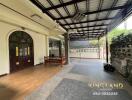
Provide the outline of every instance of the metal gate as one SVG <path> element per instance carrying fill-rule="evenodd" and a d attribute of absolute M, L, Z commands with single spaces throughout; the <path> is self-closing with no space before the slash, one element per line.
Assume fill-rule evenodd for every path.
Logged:
<path fill-rule="evenodd" d="M 98 47 L 92 47 L 88 48 L 79 48 L 75 49 L 74 47 L 74 49 L 70 49 L 70 54 L 69 54 L 71 58 L 89 58 L 90 60 L 90 58 L 94 59 L 92 58 L 96 59 L 100 58 L 100 52 Z"/>

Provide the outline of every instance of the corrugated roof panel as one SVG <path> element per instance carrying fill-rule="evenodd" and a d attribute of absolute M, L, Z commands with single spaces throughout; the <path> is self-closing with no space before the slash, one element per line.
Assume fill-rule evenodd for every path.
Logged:
<path fill-rule="evenodd" d="M 95 22 L 89 22 L 88 24 L 92 26 L 93 24 L 94 26 Z"/>
<path fill-rule="evenodd" d="M 99 28 L 106 28 L 108 26 L 102 26 Z"/>
<path fill-rule="evenodd" d="M 108 12 L 109 11 L 105 11 L 100 13 L 99 14 L 98 19 L 102 19 L 105 18 Z"/>
<path fill-rule="evenodd" d="M 97 34 L 98 33 L 94 33 L 95 31 L 94 29 L 93 32 L 93 34 Z M 98 31 L 97 30 L 97 32 L 98 32 Z"/>
<path fill-rule="evenodd" d="M 84 2 L 77 3 L 77 5 L 80 11 L 85 12 L 86 10 L 86 1 L 82 1 Z"/>
<path fill-rule="evenodd" d="M 69 25 L 73 28 L 74 28 L 74 25 Z"/>
<path fill-rule="evenodd" d="M 73 22 L 71 20 L 71 19 L 64 19 L 69 23 Z"/>
<path fill-rule="evenodd" d="M 89 17 L 90 20 L 94 20 L 96 18 L 96 14 L 90 14 Z"/>
<path fill-rule="evenodd" d="M 48 8 L 52 6 L 45 0 L 37 0 L 46 8 Z"/>
<path fill-rule="evenodd" d="M 56 5 L 60 4 L 59 0 L 49 0 L 54 4 L 52 5 Z M 45 1 L 47 0 L 42 0 Z"/>
<path fill-rule="evenodd" d="M 58 8 L 58 11 L 62 14 L 63 18 L 65 16 L 67 16 L 67 14 L 65 10 L 63 9 L 65 8 L 60 7 L 62 8 Z"/>
<path fill-rule="evenodd" d="M 85 30 L 87 30 L 87 28 L 82 28 Z"/>
<path fill-rule="evenodd" d="M 78 27 L 82 26 L 80 24 L 76 24 L 77 28 Z"/>
<path fill-rule="evenodd" d="M 87 16 L 86 16 L 80 21 L 87 21 Z"/>
<path fill-rule="evenodd" d="M 55 18 L 59 18 L 60 16 L 55 10 L 51 10 L 49 11 L 53 16 L 54 14 Z"/>
<path fill-rule="evenodd" d="M 92 20 L 108 18 L 116 17 L 117 13 L 118 15 L 120 11 L 124 11 L 122 10 L 112 10 L 111 8 L 115 1 L 116 2 L 116 0 L 89 0 L 81 1 L 81 2 L 77 0 L 62 0 L 64 3 L 72 1 L 75 1 L 70 3 L 72 4 L 70 6 L 69 4 L 65 6 L 66 7 L 70 14 L 71 15 L 67 14 L 67 13 L 63 7 L 64 7 L 60 2 L 60 0 L 50 0 L 53 4 L 53 5 L 57 7 L 56 5 L 60 5 L 62 7 L 58 7 L 57 10 L 59 11 L 61 15 L 60 15 L 55 11 L 54 7 L 52 8 L 50 4 L 47 1 L 49 0 L 37 0 L 44 5 L 44 9 L 46 10 L 50 13 L 48 14 L 54 15 L 51 17 L 58 18 L 59 21 L 57 21 L 61 24 L 75 23 L 71 20 L 73 19 L 70 17 L 74 15 L 76 11 L 75 8 L 75 4 L 77 4 L 78 8 L 81 12 L 87 12 L 86 5 L 86 1 L 89 1 L 89 10 L 90 14 L 86 13 L 87 15 L 84 19 L 80 20 L 82 21 L 80 22 L 85 21 L 87 22 L 86 23 L 75 24 L 71 25 L 67 26 L 69 25 L 64 25 L 64 27 L 68 29 L 70 28 L 74 28 L 76 27 L 75 31 L 76 30 L 82 30 L 80 31 L 89 30 L 94 30 L 93 32 L 97 32 L 96 35 L 98 32 L 98 30 L 95 30 L 93 29 L 107 28 L 107 26 L 101 26 L 97 27 L 96 25 L 94 28 L 94 24 L 95 25 L 110 24 L 113 25 L 113 24 L 115 25 L 119 23 L 115 20 L 105 20 L 92 22 L 88 22 L 87 21 Z M 117 6 L 121 6 L 125 5 L 128 0 L 117 0 L 117 3 L 114 5 Z M 99 8 L 100 1 L 102 1 L 102 5 L 101 8 L 102 10 L 104 9 L 108 9 L 108 11 L 102 11 L 101 13 L 101 10 L 97 9 Z M 124 17 L 124 18 L 127 16 L 121 15 L 120 16 L 120 17 Z M 45 9 L 46 8 L 49 8 L 53 10 L 49 10 Z M 60 20 L 64 17 L 66 19 L 62 20 Z M 89 26 L 93 26 L 93 27 L 87 27 L 87 25 Z M 83 27 L 81 28 L 76 28 L 78 27 Z M 40 9 L 44 10 L 41 8 L 40 8 Z M 67 23 L 65 22 L 66 20 L 67 22 Z M 120 19 L 122 18 L 117 18 Z M 108 27 L 110 28 L 109 25 Z M 87 28 L 82 28 L 85 27 Z M 99 12 L 97 11 L 99 10 Z M 91 35 L 92 37 L 92 34 Z"/>
<path fill-rule="evenodd" d="M 90 2 L 89 7 L 89 11 L 94 11 L 98 10 L 99 1 L 101 0 L 90 0 L 89 4 Z"/>
<path fill-rule="evenodd" d="M 95 27 L 94 29 L 99 29 L 103 26 L 99 27 Z"/>
<path fill-rule="evenodd" d="M 66 24 L 64 20 L 60 20 L 58 21 L 62 23 L 62 24 Z"/>
<path fill-rule="evenodd" d="M 89 37 L 92 33 L 88 33 Z"/>
<path fill-rule="evenodd" d="M 66 7 L 70 13 L 71 15 L 75 14 L 75 8 L 73 4 L 71 5 L 66 6 Z"/>
<path fill-rule="evenodd" d="M 115 17 L 116 15 L 120 10 L 115 10 L 111 12 L 109 16 L 110 17 Z"/>
<path fill-rule="evenodd" d="M 93 29 L 93 27 L 89 27 L 89 29 Z"/>
<path fill-rule="evenodd" d="M 111 22 L 111 20 L 108 20 L 103 23 L 105 24 L 110 24 Z"/>
<path fill-rule="evenodd" d="M 96 25 L 100 25 L 104 22 L 102 21 L 98 21 L 97 20 Z"/>
<path fill-rule="evenodd" d="M 75 32 L 78 33 L 83 34 L 83 32 Z"/>
<path fill-rule="evenodd" d="M 88 31 L 90 33 L 94 31 Z"/>
<path fill-rule="evenodd" d="M 102 9 L 111 8 L 112 5 L 115 0 L 104 0 L 103 2 Z"/>
<path fill-rule="evenodd" d="M 82 31 L 84 30 L 80 28 L 77 30 Z"/>
<path fill-rule="evenodd" d="M 125 5 L 128 0 L 118 0 L 117 4 L 115 5 L 117 6 L 121 6 Z"/>
<path fill-rule="evenodd" d="M 94 32 L 101 32 L 99 33 L 103 32 L 103 30 L 97 31 L 99 30 L 94 30 Z"/>
<path fill-rule="evenodd" d="M 72 1 L 73 0 L 62 0 L 64 3 Z"/>
<path fill-rule="evenodd" d="M 100 34 L 102 33 L 98 31 L 97 33 L 91 33 L 94 35 Z"/>
<path fill-rule="evenodd" d="M 69 28 L 69 26 L 65 26 L 65 28 Z"/>
<path fill-rule="evenodd" d="M 87 26 L 87 23 L 84 23 L 81 25 L 86 26 Z"/>

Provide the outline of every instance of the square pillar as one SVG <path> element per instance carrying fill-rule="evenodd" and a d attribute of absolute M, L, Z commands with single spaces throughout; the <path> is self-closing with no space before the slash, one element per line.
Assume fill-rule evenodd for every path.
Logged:
<path fill-rule="evenodd" d="M 108 65 L 109 61 L 109 54 L 108 56 L 109 52 L 108 41 L 107 29 L 106 31 L 106 36 L 105 34 L 106 40 L 106 62 Z"/>
<path fill-rule="evenodd" d="M 98 57 L 100 60 L 100 49 L 99 38 L 98 39 Z"/>
<path fill-rule="evenodd" d="M 66 60 L 66 64 L 69 64 L 69 34 L 67 33 L 64 34 L 65 42 L 65 54 Z"/>
<path fill-rule="evenodd" d="M 59 42 L 59 57 L 62 57 L 62 44 L 60 39 Z"/>

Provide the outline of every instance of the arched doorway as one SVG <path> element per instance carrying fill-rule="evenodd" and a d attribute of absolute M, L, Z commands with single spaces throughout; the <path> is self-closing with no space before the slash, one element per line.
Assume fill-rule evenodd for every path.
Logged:
<path fill-rule="evenodd" d="M 33 65 L 34 63 L 34 56 L 33 45 L 33 41 L 32 37 L 25 32 L 21 31 L 16 31 L 12 33 L 9 37 L 9 49 L 10 65 L 10 72 L 12 72 L 28 67 Z"/>

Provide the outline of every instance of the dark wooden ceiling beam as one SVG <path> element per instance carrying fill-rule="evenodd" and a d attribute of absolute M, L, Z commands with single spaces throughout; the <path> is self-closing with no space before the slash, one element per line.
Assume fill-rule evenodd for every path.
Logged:
<path fill-rule="evenodd" d="M 92 34 L 88 35 L 90 34 L 85 34 L 83 35 L 72 35 L 69 37 L 81 37 L 79 36 L 85 37 L 89 35 L 90 36 L 100 36 L 102 34 L 94 34 L 96 35 Z"/>
<path fill-rule="evenodd" d="M 99 21 L 112 20 L 117 18 L 113 17 L 112 18 L 108 18 L 100 19 L 92 20 L 79 22 L 71 23 L 66 24 L 62 24 L 62 26 L 68 25 L 72 25 L 84 23 L 93 22 Z"/>
<path fill-rule="evenodd" d="M 90 37 L 84 36 L 79 36 L 77 37 L 70 37 L 70 39 L 78 39 L 85 38 L 83 39 L 90 38 L 94 38 L 99 36 L 88 36 Z"/>
<path fill-rule="evenodd" d="M 110 24 L 103 24 L 99 25 L 87 26 L 80 27 L 68 28 L 66 29 L 72 29 L 83 28 L 94 27 L 107 26 Z"/>
<path fill-rule="evenodd" d="M 99 34 L 103 32 L 84 32 L 86 33 L 79 32 L 81 33 L 77 32 L 79 33 L 71 33 L 68 35 L 77 34 L 84 34 L 95 33 Z"/>
<path fill-rule="evenodd" d="M 105 28 L 101 28 L 97 29 L 93 29 L 95 30 L 91 29 L 87 29 L 85 30 L 83 29 L 84 30 L 79 30 L 76 32 L 87 31 L 103 31 L 107 29 Z"/>
<path fill-rule="evenodd" d="M 82 37 L 80 38 L 70 38 L 70 41 L 80 41 L 89 40 L 98 39 L 98 37 L 88 37 L 84 38 Z"/>
<path fill-rule="evenodd" d="M 48 8 L 44 9 L 44 11 L 46 11 L 59 8 L 62 7 L 70 5 L 84 1 L 86 0 L 73 0 L 68 2 L 63 3 L 53 6 L 52 6 Z M 37 0 L 32 0 L 35 1 L 39 1 Z"/>
<path fill-rule="evenodd" d="M 90 30 L 92 31 L 86 30 L 88 31 L 81 30 L 83 31 L 76 31 L 79 32 L 85 32 L 83 33 L 88 32 L 88 33 L 91 32 L 104 32 L 104 30 L 96 30 L 98 31 L 94 30 Z"/>
<path fill-rule="evenodd" d="M 128 5 L 114 7 L 112 8 L 103 9 L 95 11 L 90 12 L 86 12 L 83 14 L 87 15 L 94 14 L 106 11 L 110 11 L 115 10 L 123 9 L 129 6 L 131 6 L 131 4 L 126 4 Z M 74 15 L 70 15 L 72 16 L 61 17 L 59 18 L 55 18 L 55 20 L 60 20 L 74 17 Z"/>
<path fill-rule="evenodd" d="M 44 12 L 45 7 L 37 0 L 30 0 L 33 4 L 37 6 L 40 10 L 42 10 L 43 13 L 45 13 L 54 20 L 55 20 L 54 16 L 52 16 L 52 14 L 47 11 Z M 67 29 L 61 25 L 61 23 L 58 24 L 67 31 Z M 56 21 L 57 23 L 59 22 L 57 21 Z"/>
<path fill-rule="evenodd" d="M 82 29 L 85 31 L 93 31 L 93 29 L 85 29 L 82 28 L 87 28 L 87 25 L 86 27 L 80 28 L 77 29 Z M 106 30 L 106 28 L 97 28 L 99 29 L 94 29 L 95 30 Z M 82 30 L 77 30 L 80 31 Z"/>

